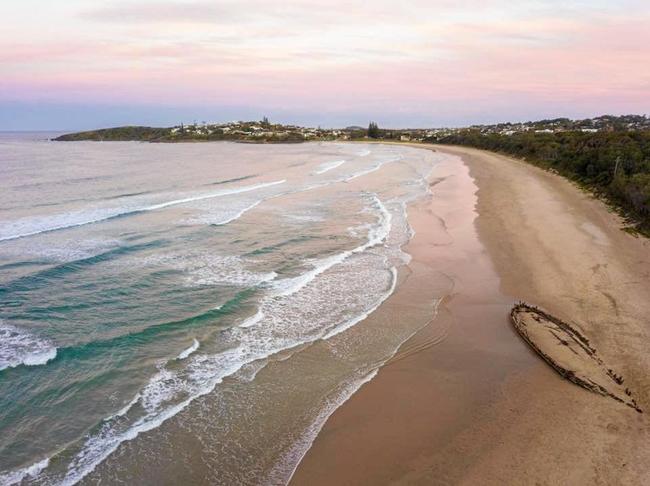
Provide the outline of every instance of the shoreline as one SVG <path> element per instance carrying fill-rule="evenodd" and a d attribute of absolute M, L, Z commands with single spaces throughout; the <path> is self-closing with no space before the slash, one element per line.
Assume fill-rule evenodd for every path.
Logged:
<path fill-rule="evenodd" d="M 444 194 L 446 178 L 435 187 L 433 200 L 409 210 L 409 220 L 417 233 L 407 249 L 415 261 L 447 266 L 459 284 L 441 310 L 436 329 L 446 320 L 450 322 L 448 335 L 437 341 L 431 324 L 405 343 L 392 360 L 381 368 L 376 376 L 330 416 L 294 474 L 291 484 L 477 484 L 536 484 L 643 483 L 647 476 L 649 424 L 633 411 L 564 381 L 521 342 L 506 321 L 510 304 L 521 298 L 543 307 L 563 319 L 576 323 L 615 368 L 623 372 L 638 394 L 639 405 L 646 407 L 650 400 L 650 361 L 642 350 L 649 331 L 643 325 L 643 316 L 650 315 L 650 247 L 648 240 L 636 238 L 620 230 L 620 220 L 599 201 L 584 194 L 565 179 L 508 157 L 469 148 L 409 145 L 461 157 L 476 191 L 476 201 L 456 189 L 454 208 L 449 206 L 453 189 Z M 425 238 L 431 223 L 435 214 L 454 238 L 450 246 Z M 464 198 L 464 217 L 457 207 Z M 467 206 L 474 214 L 468 224 Z"/>

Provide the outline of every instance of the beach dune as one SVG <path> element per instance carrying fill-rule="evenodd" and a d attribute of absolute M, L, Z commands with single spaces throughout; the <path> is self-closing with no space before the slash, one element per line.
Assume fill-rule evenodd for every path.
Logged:
<path fill-rule="evenodd" d="M 453 279 L 453 292 L 442 302 L 436 319 L 404 345 L 392 361 L 330 417 L 292 478 L 293 485 L 438 484 L 573 484 L 649 484 L 650 428 L 646 416 L 611 399 L 580 388 L 562 378 L 526 345 L 507 321 L 511 306 L 519 300 L 535 303 L 562 320 L 580 324 L 579 332 L 587 337 L 605 363 L 624 376 L 642 410 L 650 406 L 650 366 L 648 318 L 650 314 L 650 242 L 621 231 L 621 220 L 598 201 L 562 178 L 511 158 L 468 148 L 439 146 L 434 148 L 452 156 L 432 172 L 433 197 L 410 208 L 408 217 L 417 234 L 407 247 L 414 263 L 439 269 Z"/>

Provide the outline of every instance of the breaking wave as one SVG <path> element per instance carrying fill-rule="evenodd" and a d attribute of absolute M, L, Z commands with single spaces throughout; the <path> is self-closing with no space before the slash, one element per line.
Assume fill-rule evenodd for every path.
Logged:
<path fill-rule="evenodd" d="M 177 205 L 252 191 L 285 183 L 286 179 L 277 181 L 230 189 L 168 201 L 156 204 L 129 208 L 122 207 L 116 208 L 99 208 L 83 210 L 54 215 L 30 217 L 17 220 L 4 224 L 0 232 L 0 241 L 12 240 L 49 232 L 96 223 L 139 213 L 158 210 Z M 240 216 L 236 216 L 231 219 L 235 219 Z"/>
<path fill-rule="evenodd" d="M 9 368 L 17 367 L 21 365 L 28 366 L 32 366 L 43 365 L 56 357 L 57 353 L 57 349 L 49 341 L 39 337 L 31 332 L 0 322 L 0 371 Z"/>

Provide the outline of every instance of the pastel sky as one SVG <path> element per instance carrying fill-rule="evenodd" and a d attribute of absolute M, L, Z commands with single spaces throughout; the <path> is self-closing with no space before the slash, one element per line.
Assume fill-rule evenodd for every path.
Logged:
<path fill-rule="evenodd" d="M 371 119 L 383 126 L 441 126 L 565 116 L 582 117 L 604 114 L 650 113 L 650 3 L 646 0 L 406 0 L 343 1 L 337 0 L 25 0 L 1 2 L 0 14 L 0 130 L 92 128 L 122 124 L 172 125 L 180 122 L 256 119 L 265 115 L 275 121 L 327 126 L 364 125 Z"/>

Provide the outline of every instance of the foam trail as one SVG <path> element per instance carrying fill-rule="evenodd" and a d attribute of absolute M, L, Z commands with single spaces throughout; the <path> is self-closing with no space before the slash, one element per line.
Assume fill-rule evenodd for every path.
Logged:
<path fill-rule="evenodd" d="M 272 285 L 276 290 L 274 295 L 278 296 L 285 297 L 297 292 L 308 284 L 319 275 L 335 265 L 342 262 L 354 252 L 350 250 L 316 261 L 313 269 L 298 276 L 279 280 Z"/>
<path fill-rule="evenodd" d="M 46 458 L 29 466 L 12 472 L 0 474 L 0 483 L 4 486 L 9 486 L 20 483 L 24 480 L 30 478 L 36 478 L 49 464 L 49 459 Z"/>
<path fill-rule="evenodd" d="M 215 224 L 220 225 L 225 225 L 230 223 L 240 218 L 247 212 L 252 209 L 256 207 L 264 201 L 260 200 L 259 200 L 238 212 L 237 214 L 225 220 Z"/>
<path fill-rule="evenodd" d="M 197 339 L 193 339 L 193 342 L 191 346 L 184 350 L 178 355 L 176 359 L 178 360 L 182 360 L 187 358 L 199 348 L 199 343 Z"/>
<path fill-rule="evenodd" d="M 343 179 L 344 182 L 348 182 L 361 176 L 369 174 L 378 170 L 382 167 L 383 164 L 378 164 L 368 169 L 363 170 L 353 174 Z"/>
<path fill-rule="evenodd" d="M 4 369 L 16 367 L 21 365 L 28 366 L 32 366 L 43 365 L 56 357 L 57 349 L 50 342 L 39 337 L 25 330 L 0 322 L 0 371 Z"/>
<path fill-rule="evenodd" d="M 327 172 L 336 168 L 340 166 L 346 162 L 345 160 L 337 160 L 339 161 L 334 161 L 322 164 L 319 167 L 314 173 L 314 174 L 319 175 Z"/>
<path fill-rule="evenodd" d="M 262 183 L 251 186 L 247 186 L 240 188 L 231 189 L 205 195 L 185 198 L 166 202 L 146 207 L 139 210 L 140 211 L 149 211 L 161 209 L 172 206 L 181 204 L 219 197 L 236 194 L 247 192 L 272 186 L 285 183 L 286 179 L 267 183 Z"/>
<path fill-rule="evenodd" d="M 277 181 L 230 189 L 207 194 L 174 200 L 152 205 L 129 209 L 120 209 L 110 208 L 76 212 L 45 217 L 28 218 L 16 221 L 4 226 L 8 229 L 3 233 L 0 229 L 0 241 L 5 241 L 32 236 L 43 233 L 97 223 L 119 217 L 145 212 L 158 210 L 181 204 L 248 192 L 285 183 L 286 179 Z M 37 229 L 30 230 L 26 228 L 21 231 L 21 227 L 27 226 L 35 221 L 42 226 Z M 225 224 L 230 221 L 220 223 Z"/>
<path fill-rule="evenodd" d="M 348 182 L 359 177 L 369 174 L 378 170 L 386 164 L 397 161 L 402 159 L 401 155 L 391 159 L 381 162 L 380 162 L 371 167 L 367 169 L 362 170 L 351 175 L 343 179 L 343 182 Z"/>
<path fill-rule="evenodd" d="M 136 394 L 132 400 L 114 414 L 104 419 L 105 423 L 117 417 L 120 417 L 125 415 L 131 408 L 134 405 L 138 402 L 141 396 L 140 393 L 136 393 Z"/>
<path fill-rule="evenodd" d="M 248 318 L 243 322 L 239 325 L 239 327 L 246 328 L 252 327 L 253 326 L 259 322 L 264 318 L 264 313 L 260 310 L 258 310 L 256 314 Z"/>
<path fill-rule="evenodd" d="M 194 383 L 189 385 L 191 393 L 186 399 L 168 408 L 161 408 L 160 403 L 169 397 L 170 391 L 165 389 L 166 379 L 174 380 L 173 374 L 167 370 L 163 370 L 153 378 L 145 388 L 139 400 L 143 407 L 148 413 L 140 418 L 125 430 L 120 431 L 115 429 L 111 423 L 106 423 L 97 434 L 88 436 L 81 452 L 77 454 L 60 483 L 63 486 L 71 486 L 77 483 L 96 468 L 103 460 L 114 452 L 123 442 L 132 440 L 142 433 L 152 430 L 179 413 L 195 400 L 211 392 L 226 377 L 232 375 L 241 369 L 246 362 L 244 358 L 245 349 L 235 348 L 215 356 L 201 356 L 193 364 L 192 369 L 198 373 L 200 378 L 205 377 L 205 381 L 198 384 Z M 199 373 L 200 367 L 206 362 L 216 360 L 222 365 L 218 371 L 211 367 L 209 376 Z M 267 357 L 273 354 L 267 351 L 251 356 L 249 362 Z"/>
<path fill-rule="evenodd" d="M 313 269 L 299 276 L 280 280 L 274 283 L 273 287 L 276 289 L 276 296 L 287 296 L 297 292 L 307 285 L 319 275 L 334 266 L 344 261 L 353 254 L 362 252 L 385 241 L 390 232 L 392 216 L 375 194 L 373 198 L 380 211 L 380 215 L 378 226 L 370 230 L 367 243 L 353 249 L 328 257 L 318 260 L 313 263 L 314 267 Z"/>
<path fill-rule="evenodd" d="M 395 267 L 391 268 L 392 280 L 390 289 L 378 300 L 374 306 L 367 311 L 346 322 L 335 327 L 324 335 L 322 339 L 326 340 L 348 329 L 367 318 L 371 314 L 394 292 L 397 280 L 397 271 Z"/>

